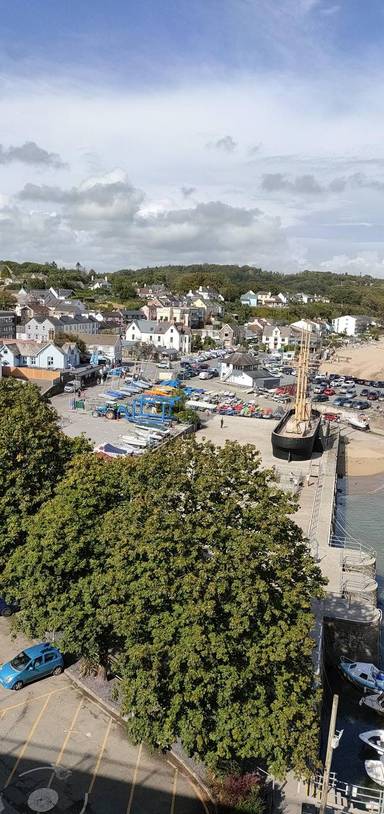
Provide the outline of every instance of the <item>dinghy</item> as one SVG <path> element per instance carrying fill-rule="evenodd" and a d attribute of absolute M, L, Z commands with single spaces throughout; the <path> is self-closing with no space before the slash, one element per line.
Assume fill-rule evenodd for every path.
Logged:
<path fill-rule="evenodd" d="M 359 429 L 365 431 L 370 431 L 369 421 L 367 417 L 360 415 L 348 416 L 347 423 L 355 429 Z"/>
<path fill-rule="evenodd" d="M 368 776 L 376 783 L 382 787 L 384 787 L 384 768 L 383 759 L 379 760 L 369 760 L 365 761 L 365 769 Z"/>
<path fill-rule="evenodd" d="M 374 693 L 362 697 L 359 702 L 360 706 L 364 705 L 370 708 L 379 714 L 384 715 L 384 693 Z"/>
<path fill-rule="evenodd" d="M 359 662 L 352 662 L 351 660 L 344 658 L 340 658 L 340 669 L 343 675 L 356 686 L 372 690 L 380 691 L 384 691 L 384 672 L 382 672 L 371 663 Z"/>
<path fill-rule="evenodd" d="M 375 730 L 368 731 L 359 734 L 359 739 L 364 743 L 372 748 L 380 755 L 384 755 L 384 729 L 377 729 Z"/>

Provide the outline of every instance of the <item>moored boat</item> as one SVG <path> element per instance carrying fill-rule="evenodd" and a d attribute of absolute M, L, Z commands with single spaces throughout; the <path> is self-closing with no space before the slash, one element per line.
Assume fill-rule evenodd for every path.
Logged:
<path fill-rule="evenodd" d="M 384 729 L 375 729 L 377 730 L 366 731 L 368 732 L 359 733 L 359 738 L 362 742 L 376 751 L 380 755 L 384 755 Z"/>
<path fill-rule="evenodd" d="M 367 775 L 375 782 L 380 786 L 384 787 L 384 765 L 383 758 L 377 760 L 366 760 L 364 764 Z"/>
<path fill-rule="evenodd" d="M 384 715 L 384 691 L 379 693 L 373 693 L 362 697 L 359 702 L 360 706 L 364 705 L 368 707 L 379 714 Z"/>
<path fill-rule="evenodd" d="M 352 662 L 351 660 L 344 658 L 340 658 L 340 669 L 345 678 L 355 685 L 355 686 L 375 691 L 384 691 L 384 672 L 382 672 L 374 665 L 370 663 L 360 662 Z"/>
<path fill-rule="evenodd" d="M 356 429 L 359 429 L 363 431 L 369 431 L 370 427 L 368 418 L 362 415 L 358 416 L 359 415 L 353 415 L 348 417 L 347 423 Z"/>

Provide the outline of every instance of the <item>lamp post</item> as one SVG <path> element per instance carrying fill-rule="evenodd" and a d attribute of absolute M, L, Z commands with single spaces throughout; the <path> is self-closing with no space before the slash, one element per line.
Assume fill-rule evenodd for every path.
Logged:
<path fill-rule="evenodd" d="M 332 708 L 328 734 L 327 748 L 325 761 L 320 805 L 319 814 L 325 814 L 327 805 L 330 772 L 332 762 L 333 750 L 338 747 L 343 731 L 337 732 L 335 730 L 337 715 L 339 696 L 335 694 L 333 698 Z"/>

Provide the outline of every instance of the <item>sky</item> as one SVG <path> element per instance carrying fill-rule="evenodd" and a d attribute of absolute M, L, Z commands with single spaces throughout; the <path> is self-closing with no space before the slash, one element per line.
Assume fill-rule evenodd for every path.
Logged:
<path fill-rule="evenodd" d="M 384 276 L 384 93 L 384 5 L 382 0 L 221 0 L 15 0 L 0 0 L 0 258 L 72 265 L 78 262 L 101 273 L 152 264 L 205 262 L 249 264 L 277 271 L 296 272 L 307 268 Z"/>

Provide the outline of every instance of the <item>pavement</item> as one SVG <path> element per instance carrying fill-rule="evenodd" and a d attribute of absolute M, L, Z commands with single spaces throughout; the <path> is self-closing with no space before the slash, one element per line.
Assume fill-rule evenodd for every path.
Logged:
<path fill-rule="evenodd" d="M 57 814 L 135 814 L 208 814 L 207 807 L 196 784 L 165 757 L 150 752 L 142 745 L 131 744 L 125 734 L 124 725 L 70 681 L 65 673 L 57 677 L 51 677 L 27 686 L 17 693 L 0 687 L 0 722 L 1 744 L 0 767 L 0 812 L 7 814 L 26 814 L 30 811 L 53 812 Z M 9 620 L 0 619 L 0 651 L 2 661 L 6 661 L 29 644 L 24 637 L 18 636 L 16 640 L 9 637 Z"/>

